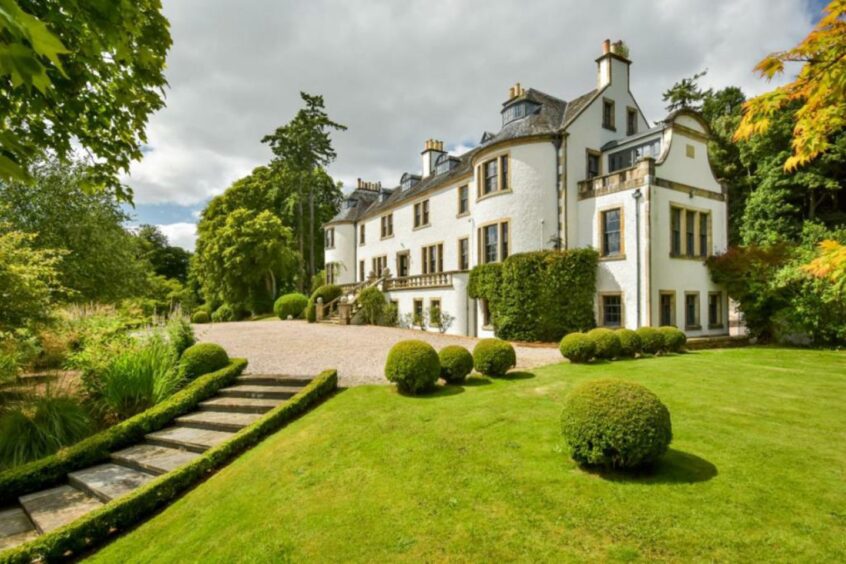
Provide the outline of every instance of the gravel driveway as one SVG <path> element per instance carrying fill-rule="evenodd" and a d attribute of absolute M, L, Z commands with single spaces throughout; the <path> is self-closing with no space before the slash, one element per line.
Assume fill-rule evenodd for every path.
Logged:
<path fill-rule="evenodd" d="M 471 350 L 478 339 L 429 333 L 415 330 L 370 326 L 341 326 L 329 324 L 309 324 L 304 321 L 268 320 L 194 325 L 198 340 L 219 343 L 231 356 L 248 358 L 248 372 L 270 374 L 314 375 L 326 368 L 337 368 L 341 386 L 351 386 L 365 384 L 385 384 L 383 369 L 388 352 L 392 345 L 399 341 L 412 338 L 425 340 L 438 349 L 451 344 L 463 345 Z M 557 348 L 550 346 L 529 346 L 519 345 L 515 347 L 517 355 L 517 368 L 523 369 L 561 362 L 562 358 Z"/>

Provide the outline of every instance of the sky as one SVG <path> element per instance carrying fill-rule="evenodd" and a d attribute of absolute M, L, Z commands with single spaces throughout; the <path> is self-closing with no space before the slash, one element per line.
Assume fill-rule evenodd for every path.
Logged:
<path fill-rule="evenodd" d="M 134 190 L 133 222 L 159 225 L 172 244 L 193 250 L 198 216 L 210 198 L 221 193 L 234 181 L 270 160 L 270 151 L 259 139 L 290 120 L 301 106 L 300 91 L 323 95 L 330 118 L 349 127 L 332 137 L 338 156 L 328 172 L 349 187 L 359 178 L 395 187 L 404 171 L 420 172 L 420 153 L 427 138 L 441 139 L 454 154 L 475 146 L 485 130 L 498 131 L 501 120 L 499 110 L 514 82 L 569 100 L 594 88 L 602 40 L 623 40 L 631 50 L 631 90 L 651 123 L 665 116 L 661 93 L 680 79 L 706 69 L 703 87 L 740 86 L 748 94 L 760 93 L 774 86 L 753 74 L 753 66 L 768 53 L 792 47 L 810 31 L 824 4 L 821 0 L 548 0 L 519 1 L 489 0 L 366 0 L 163 0 L 164 15 L 170 20 L 173 45 L 167 59 L 166 107 L 151 117 L 143 160 L 134 164 L 123 181 Z"/>

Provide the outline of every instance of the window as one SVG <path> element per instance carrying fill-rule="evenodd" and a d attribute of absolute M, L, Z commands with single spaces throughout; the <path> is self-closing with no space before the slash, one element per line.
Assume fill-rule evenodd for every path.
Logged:
<path fill-rule="evenodd" d="M 423 317 L 423 300 L 415 297 L 413 304 L 413 308 L 414 322 L 418 324 L 422 321 Z"/>
<path fill-rule="evenodd" d="M 359 244 L 364 246 L 365 242 L 365 225 L 361 224 L 359 228 Z"/>
<path fill-rule="evenodd" d="M 429 303 L 429 310 L 430 322 L 432 325 L 436 325 L 440 323 L 441 300 L 436 298 L 430 298 Z"/>
<path fill-rule="evenodd" d="M 372 270 L 376 277 L 378 278 L 382 277 L 383 272 L 387 267 L 387 256 L 383 256 L 379 257 L 374 257 L 372 260 Z"/>
<path fill-rule="evenodd" d="M 469 188 L 466 184 L 458 188 L 458 215 L 462 215 L 469 212 Z"/>
<path fill-rule="evenodd" d="M 482 315 L 482 321 L 483 327 L 491 327 L 491 314 L 489 305 L 488 300 L 484 299 L 480 299 L 480 304 Z"/>
<path fill-rule="evenodd" d="M 717 328 L 723 326 L 722 294 L 719 292 L 713 292 L 709 294 L 708 313 L 708 322 L 710 328 Z"/>
<path fill-rule="evenodd" d="M 535 111 L 538 106 L 539 105 L 526 101 L 514 104 L 504 109 L 502 113 L 502 125 L 505 125 L 510 122 L 524 117 Z"/>
<path fill-rule="evenodd" d="M 509 241 L 509 223 L 505 221 L 484 226 L 478 229 L 479 243 L 479 255 L 481 263 L 488 263 L 501 261 L 508 257 L 510 252 Z"/>
<path fill-rule="evenodd" d="M 500 172 L 501 176 L 500 185 L 500 190 L 505 191 L 509 189 L 509 174 L 508 170 L 509 166 L 509 157 L 507 154 L 500 157 Z"/>
<path fill-rule="evenodd" d="M 470 267 L 469 262 L 469 238 L 463 238 L 458 240 L 458 270 L 463 271 L 469 270 Z"/>
<path fill-rule="evenodd" d="M 388 214 L 381 217 L 381 238 L 385 238 L 393 236 L 393 214 Z"/>
<path fill-rule="evenodd" d="M 671 206 L 671 256 L 678 257 L 705 258 L 711 254 L 710 217 L 710 212 L 686 209 L 679 207 Z"/>
<path fill-rule="evenodd" d="M 505 260 L 509 255 L 509 222 L 504 222 L 500 224 L 501 238 L 501 251 L 500 260 Z"/>
<path fill-rule="evenodd" d="M 588 180 L 600 175 L 600 166 L 601 158 L 600 153 L 588 150 L 587 157 L 587 165 L 586 176 Z"/>
<path fill-rule="evenodd" d="M 409 254 L 406 250 L 406 252 L 400 253 L 397 254 L 397 275 L 400 277 L 405 277 L 409 275 Z"/>
<path fill-rule="evenodd" d="M 326 279 L 326 284 L 335 284 L 336 282 L 337 269 L 338 265 L 335 263 L 326 263 L 325 267 Z"/>
<path fill-rule="evenodd" d="M 629 107 L 627 110 L 627 135 L 633 135 L 637 133 L 638 114 L 637 109 Z"/>
<path fill-rule="evenodd" d="M 709 222 L 709 213 L 699 213 L 699 255 L 702 257 L 707 257 L 709 253 L 708 244 Z"/>
<path fill-rule="evenodd" d="M 483 194 L 485 195 L 495 192 L 498 188 L 498 177 L 497 162 L 495 159 L 485 163 L 483 166 L 484 172 L 484 181 Z"/>
<path fill-rule="evenodd" d="M 614 118 L 614 113 L 615 105 L 613 100 L 605 99 L 603 101 L 603 106 L 602 127 L 608 129 L 613 130 L 615 129 Z"/>
<path fill-rule="evenodd" d="M 685 294 L 685 324 L 686 328 L 699 328 L 699 292 L 689 292 Z"/>
<path fill-rule="evenodd" d="M 622 298 L 621 294 L 606 294 L 601 296 L 600 307 L 600 318 L 602 326 L 609 327 L 622 327 Z"/>
<path fill-rule="evenodd" d="M 602 232 L 601 251 L 601 255 L 604 257 L 618 256 L 622 254 L 621 242 L 622 220 L 622 208 L 616 208 L 601 212 L 601 228 Z"/>
<path fill-rule="evenodd" d="M 334 241 L 334 237 L 335 233 L 334 228 L 327 228 L 325 232 L 325 249 L 333 249 L 335 245 Z"/>
<path fill-rule="evenodd" d="M 414 205 L 414 226 L 415 228 L 429 225 L 429 200 L 425 200 Z"/>
<path fill-rule="evenodd" d="M 678 257 L 681 253 L 681 209 L 673 207 L 671 210 L 671 254 Z"/>
<path fill-rule="evenodd" d="M 608 173 L 612 172 L 633 166 L 638 160 L 644 157 L 658 158 L 661 148 L 661 139 L 657 138 L 630 148 L 619 151 L 609 154 L 608 161 Z"/>
<path fill-rule="evenodd" d="M 498 258 L 498 224 L 494 224 L 485 227 L 483 230 L 484 263 L 496 262 Z"/>
<path fill-rule="evenodd" d="M 676 325 L 675 318 L 675 292 L 671 291 L 662 291 L 660 294 L 660 298 L 659 305 L 660 309 L 659 313 L 660 325 L 665 326 L 672 326 Z"/>
<path fill-rule="evenodd" d="M 423 247 L 421 255 L 423 268 L 423 274 L 430 274 L 443 272 L 443 243 Z"/>
<path fill-rule="evenodd" d="M 685 215 L 686 225 L 685 233 L 686 255 L 689 256 L 694 256 L 695 252 L 694 246 L 695 242 L 696 212 L 692 211 L 687 211 Z"/>
<path fill-rule="evenodd" d="M 365 261 L 360 259 L 359 264 L 359 280 L 362 281 L 366 281 Z"/>

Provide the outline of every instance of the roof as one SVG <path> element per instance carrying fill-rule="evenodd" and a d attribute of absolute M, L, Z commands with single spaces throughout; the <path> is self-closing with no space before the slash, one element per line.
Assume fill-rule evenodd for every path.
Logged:
<path fill-rule="evenodd" d="M 526 100 L 540 105 L 539 111 L 505 124 L 500 131 L 487 139 L 483 146 L 488 145 L 506 140 L 543 134 L 553 134 L 558 132 L 562 125 L 567 105 L 566 101 L 530 88 L 520 97 L 520 101 Z M 509 101 L 509 105 L 514 102 Z"/>
<path fill-rule="evenodd" d="M 380 193 L 372 190 L 362 189 L 357 189 L 344 198 L 340 211 L 329 221 L 324 225 L 329 225 L 333 224 L 355 222 L 362 218 L 365 212 L 378 200 Z M 354 201 L 353 205 L 349 204 Z"/>
<path fill-rule="evenodd" d="M 606 151 L 633 141 L 650 136 L 661 131 L 666 128 L 662 123 L 651 128 L 620 139 L 610 141 L 601 147 L 601 151 Z"/>

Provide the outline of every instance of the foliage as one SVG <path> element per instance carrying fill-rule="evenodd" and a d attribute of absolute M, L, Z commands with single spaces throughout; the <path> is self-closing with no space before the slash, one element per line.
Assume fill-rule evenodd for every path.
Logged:
<path fill-rule="evenodd" d="M 579 332 L 573 332 L 563 337 L 559 345 L 559 350 L 564 357 L 573 363 L 587 363 L 594 357 L 596 350 L 596 341 L 583 333 Z"/>
<path fill-rule="evenodd" d="M 300 293 L 289 293 L 278 298 L 274 305 L 274 313 L 281 319 L 286 320 L 289 316 L 293 319 L 297 319 L 302 316 L 308 304 L 308 297 Z"/>
<path fill-rule="evenodd" d="M 430 306 L 428 313 L 429 322 L 430 326 L 435 327 L 442 334 L 446 333 L 452 325 L 455 319 L 449 312 L 442 311 L 440 307 L 434 306 Z"/>
<path fill-rule="evenodd" d="M 516 354 L 512 345 L 506 341 L 499 339 L 488 338 L 479 340 L 473 349 L 474 369 L 478 372 L 486 376 L 497 377 L 503 377 L 512 368 L 516 366 Z"/>
<path fill-rule="evenodd" d="M 673 326 L 663 326 L 658 329 L 664 341 L 663 351 L 678 353 L 683 352 L 687 339 L 686 334 L 681 330 Z"/>
<path fill-rule="evenodd" d="M 0 388 L 15 381 L 19 372 L 18 360 L 16 354 L 12 351 L 7 351 L 0 349 Z"/>
<path fill-rule="evenodd" d="M 166 325 L 166 329 L 169 344 L 175 351 L 177 356 L 181 356 L 185 350 L 194 345 L 196 341 L 192 326 L 186 317 L 180 315 L 176 315 L 169 318 Z"/>
<path fill-rule="evenodd" d="M 371 325 L 376 325 L 380 323 L 383 317 L 386 304 L 386 299 L 383 293 L 375 286 L 371 286 L 363 289 L 359 294 L 356 301 L 360 304 L 365 323 Z"/>
<path fill-rule="evenodd" d="M 216 371 L 229 364 L 229 358 L 226 352 L 221 346 L 211 343 L 198 343 L 186 349 L 179 361 L 179 370 L 182 377 L 186 379 L 191 380 L 208 373 Z"/>
<path fill-rule="evenodd" d="M 635 330 L 623 328 L 615 330 L 620 342 L 620 350 L 619 357 L 634 358 L 642 352 L 642 342 L 640 337 Z"/>
<path fill-rule="evenodd" d="M 380 321 L 381 325 L 389 327 L 396 327 L 400 326 L 398 305 L 394 303 L 387 303 L 384 309 L 382 318 Z"/>
<path fill-rule="evenodd" d="M 784 161 L 784 169 L 790 172 L 810 162 L 832 148 L 832 138 L 846 127 L 846 74 L 842 71 L 846 60 L 846 0 L 831 0 L 813 31 L 794 48 L 767 56 L 754 68 L 760 75 L 770 80 L 784 72 L 786 63 L 795 62 L 804 63 L 795 80 L 750 100 L 745 105 L 743 118 L 735 134 L 735 140 L 741 140 L 766 133 L 775 114 L 789 105 L 799 102 L 801 106 L 796 113 L 792 144 L 793 154 Z"/>
<path fill-rule="evenodd" d="M 637 329 L 636 332 L 641 341 L 642 353 L 655 355 L 663 351 L 665 345 L 663 335 L 659 332 L 657 328 L 645 326 Z"/>
<path fill-rule="evenodd" d="M 63 447 L 73 444 L 90 434 L 94 428 L 93 421 L 79 399 L 67 393 L 48 388 L 45 393 L 32 393 L 24 399 L 13 403 L 0 410 L 0 468 L 11 468 L 54 453 Z"/>
<path fill-rule="evenodd" d="M 430 344 L 419 340 L 405 340 L 397 343 L 390 349 L 385 366 L 385 375 L 388 381 L 395 383 L 400 392 L 414 395 L 431 391 L 441 374 L 441 369 L 438 354 Z"/>
<path fill-rule="evenodd" d="M 69 554 L 79 554 L 91 548 L 92 542 L 101 543 L 116 529 L 131 529 L 143 519 L 157 512 L 211 474 L 327 397 L 337 388 L 337 371 L 327 370 L 316 376 L 313 381 L 294 397 L 276 407 L 229 439 L 207 451 L 189 463 L 86 515 L 60 530 L 40 536 L 33 542 L 21 546 L 9 552 L 4 561 L 10 562 L 49 561 L 64 558 Z"/>
<path fill-rule="evenodd" d="M 669 89 L 664 92 L 662 96 L 662 101 L 670 103 L 666 106 L 667 112 L 672 112 L 683 109 L 698 109 L 707 95 L 699 88 L 697 81 L 708 73 L 704 70 L 680 81 L 676 83 Z"/>
<path fill-rule="evenodd" d="M 327 284 L 315 290 L 310 297 L 306 309 L 306 317 L 308 322 L 312 323 L 316 321 L 316 306 L 318 299 L 322 299 L 323 306 L 331 302 L 340 297 L 342 293 L 341 289 L 338 285 Z"/>
<path fill-rule="evenodd" d="M 441 370 L 441 376 L 447 383 L 454 384 L 461 384 L 472 371 L 474 366 L 474 360 L 472 354 L 465 348 L 459 345 L 450 345 L 441 349 L 438 354 Z"/>
<path fill-rule="evenodd" d="M 141 248 L 141 257 L 150 263 L 155 274 L 171 279 L 176 279 L 183 283 L 187 282 L 189 265 L 191 253 L 180 247 L 170 245 L 167 238 L 158 226 L 143 224 L 138 229 L 136 235 Z"/>
<path fill-rule="evenodd" d="M 47 154 L 54 154 L 64 161 L 79 147 L 93 156 L 88 184 L 92 187 L 105 186 L 126 200 L 132 193 L 118 181 L 119 174 L 128 172 L 131 161 L 141 159 L 147 121 L 152 113 L 164 107 L 163 89 L 167 84 L 164 76 L 165 56 L 171 44 L 168 21 L 162 16 L 160 0 L 136 0 L 132 2 L 92 2 L 85 0 L 47 0 L 41 1 L 3 0 L 0 4 L 0 101 L 0 181 L 27 180 L 30 162 Z"/>
<path fill-rule="evenodd" d="M 615 331 L 607 328 L 597 328 L 588 332 L 587 336 L 595 342 L 595 355 L 597 359 L 611 360 L 619 356 L 621 348 L 620 339 Z"/>
<path fill-rule="evenodd" d="M 317 288 L 326 284 L 326 274 L 325 269 L 319 271 L 312 276 L 309 294 L 313 293 Z"/>
<path fill-rule="evenodd" d="M 640 384 L 618 380 L 605 379 L 585 382 L 573 389 L 567 396 L 561 418 L 563 435 L 569 447 L 571 457 L 580 464 L 621 469 L 630 469 L 653 463 L 666 453 L 672 438 L 672 431 L 669 411 L 656 395 Z"/>
<path fill-rule="evenodd" d="M 837 291 L 841 292 L 846 291 L 846 245 L 833 240 L 827 239 L 822 241 L 818 245 L 818 255 L 807 264 L 802 266 L 802 270 L 820 279 L 828 280 L 834 284 Z"/>
<path fill-rule="evenodd" d="M 227 322 L 235 320 L 235 314 L 232 307 L 228 304 L 225 303 L 220 306 L 212 313 L 211 318 L 212 322 Z"/>
<path fill-rule="evenodd" d="M 202 324 L 207 323 L 211 320 L 209 313 L 205 310 L 200 310 L 194 312 L 191 318 L 192 323 L 198 324 Z"/>

